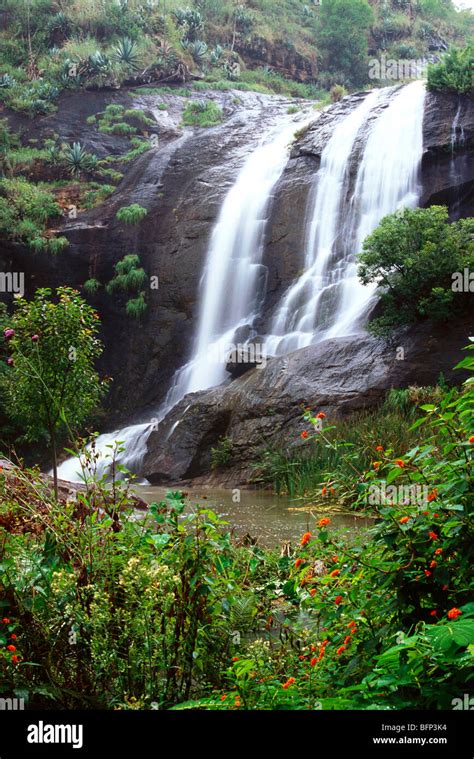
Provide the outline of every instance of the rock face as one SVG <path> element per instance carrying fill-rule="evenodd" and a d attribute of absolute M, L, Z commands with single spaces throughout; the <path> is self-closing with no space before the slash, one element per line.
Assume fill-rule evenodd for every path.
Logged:
<path fill-rule="evenodd" d="M 406 387 L 411 384 L 434 385 L 442 372 L 448 381 L 461 382 L 465 375 L 452 369 L 461 358 L 460 347 L 466 345 L 474 327 L 473 317 L 442 328 L 433 328 L 426 324 L 419 328 L 401 331 L 391 343 L 366 335 L 324 341 L 318 345 L 301 349 L 285 357 L 270 359 L 266 367 L 256 368 L 230 383 L 207 391 L 186 396 L 148 440 L 148 452 L 143 463 L 142 474 L 153 483 L 170 482 L 200 477 L 207 483 L 225 483 L 236 486 L 247 483 L 252 475 L 251 462 L 257 452 L 268 446 L 283 447 L 295 444 L 302 429 L 302 406 L 325 411 L 329 420 L 378 404 L 391 387 Z M 223 435 L 229 437 L 233 442 L 230 466 L 210 475 L 211 449 Z"/>
<path fill-rule="evenodd" d="M 0 256 L 0 265 L 9 270 L 26 272 L 27 296 L 40 286 L 54 287 L 66 283 L 79 288 L 92 276 L 104 284 L 112 278 L 116 262 L 128 253 L 137 252 L 148 275 L 158 277 L 159 287 L 148 292 L 148 313 L 137 323 L 125 315 L 124 299 L 107 295 L 104 287 L 90 300 L 100 313 L 105 350 L 101 370 L 114 378 L 103 431 L 153 417 L 169 386 L 172 375 L 188 358 L 199 309 L 199 289 L 209 238 L 224 197 L 247 154 L 275 120 L 285 118 L 289 103 L 285 98 L 243 92 L 199 93 L 195 97 L 216 99 L 226 115 L 223 124 L 211 129 L 181 128 L 181 116 L 187 99 L 170 94 L 144 95 L 137 89 L 130 97 L 124 93 L 83 93 L 80 98 L 65 96 L 57 113 L 32 122 L 15 114 L 7 114 L 14 128 L 23 130 L 24 138 L 43 138 L 57 132 L 65 142 L 78 141 L 100 157 L 125 151 L 124 138 L 101 134 L 85 120 L 112 102 L 142 109 L 155 117 L 159 145 L 133 161 L 116 191 L 101 206 L 59 226 L 71 245 L 60 256 L 34 255 L 19 245 L 6 245 Z M 251 360 L 231 363 L 228 384 L 184 399 L 151 437 L 142 473 L 154 482 L 204 476 L 209 470 L 211 449 L 223 434 L 233 439 L 232 468 L 215 476 L 220 480 L 247 482 L 251 453 L 267 441 L 295 439 L 299 427 L 300 403 L 308 403 L 335 415 L 378 402 L 388 387 L 435 382 L 441 370 L 447 377 L 473 327 L 465 322 L 437 334 L 426 325 L 404 335 L 397 344 L 405 348 L 405 361 L 396 361 L 394 348 L 370 337 L 325 342 L 254 369 Z M 276 188 L 270 212 L 263 259 L 268 271 L 266 297 L 257 331 L 264 332 L 276 303 L 303 266 L 304 213 L 322 151 L 333 130 L 335 121 L 357 106 L 364 92 L 345 98 L 321 114 L 314 112 L 315 123 L 297 138 L 287 166 Z M 422 204 L 447 203 L 453 219 L 472 214 L 474 197 L 474 104 L 471 98 L 428 93 L 424 124 L 424 155 L 421 172 Z M 137 202 L 149 212 L 138 228 L 124 226 L 115 219 L 118 208 Z M 459 127 L 453 140 L 453 124 L 457 113 Z"/>

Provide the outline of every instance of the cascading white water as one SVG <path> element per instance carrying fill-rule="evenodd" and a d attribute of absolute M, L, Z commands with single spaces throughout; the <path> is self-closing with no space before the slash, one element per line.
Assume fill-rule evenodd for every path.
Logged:
<path fill-rule="evenodd" d="M 379 91 L 375 90 L 364 99 L 362 103 L 340 122 L 322 153 L 320 166 L 309 202 L 309 211 L 307 215 L 305 249 L 305 271 L 288 290 L 277 310 L 269 335 L 266 339 L 266 348 L 271 355 L 285 353 L 310 344 L 313 340 L 318 318 L 321 297 L 331 286 L 328 266 L 338 234 L 338 229 L 346 191 L 349 161 L 358 133 L 379 96 Z"/>
<path fill-rule="evenodd" d="M 464 126 L 459 127 L 459 124 L 461 112 L 461 103 L 459 103 L 452 125 L 451 130 L 450 141 L 451 147 L 451 151 L 453 154 L 457 145 L 464 145 L 465 139 L 464 130 Z M 459 131 L 459 137 L 458 134 L 458 129 Z"/>
<path fill-rule="evenodd" d="M 416 81 L 399 90 L 375 121 L 369 133 L 359 166 L 354 192 L 348 205 L 345 200 L 347 190 L 346 179 L 352 151 L 359 131 L 376 102 L 377 94 L 373 93 L 336 128 L 322 155 L 321 166 L 316 178 L 315 197 L 311 199 L 311 217 L 308 223 L 309 233 L 306 240 L 305 271 L 286 293 L 278 310 L 266 342 L 269 353 L 279 355 L 330 337 L 343 336 L 357 332 L 371 301 L 374 288 L 362 286 L 357 277 L 356 253 L 361 251 L 365 237 L 373 231 L 383 217 L 401 207 L 416 205 L 418 198 L 418 173 L 423 147 L 422 125 L 423 121 L 425 89 L 424 82 Z"/>
<path fill-rule="evenodd" d="M 247 159 L 224 202 L 216 225 L 213 231 L 201 286 L 202 299 L 197 331 L 191 360 L 177 372 L 162 410 L 166 413 L 188 393 L 206 389 L 220 384 L 226 377 L 225 362 L 237 335 L 242 334 L 241 343 L 252 337 L 252 329 L 265 294 L 266 269 L 261 263 L 265 232 L 272 192 L 286 165 L 290 147 L 295 131 L 295 122 L 266 136 L 265 140 Z"/>
<path fill-rule="evenodd" d="M 399 90 L 374 124 L 368 137 L 358 171 L 352 203 L 351 215 L 353 232 L 349 229 L 350 248 L 346 253 L 343 264 L 343 273 L 337 306 L 331 327 L 325 330 L 323 337 L 338 337 L 356 333 L 360 328 L 374 295 L 375 285 L 363 286 L 357 276 L 356 254 L 361 252 L 365 238 L 376 228 L 383 217 L 405 207 L 417 207 L 420 192 L 419 170 L 423 153 L 423 128 L 425 85 L 423 81 L 415 81 Z"/>
<path fill-rule="evenodd" d="M 103 455 L 97 466 L 100 475 L 108 469 L 111 447 L 116 440 L 123 441 L 125 452 L 119 456 L 120 463 L 132 471 L 137 469 L 147 450 L 147 440 L 153 429 L 187 393 L 209 388 L 221 383 L 226 375 L 225 367 L 230 348 L 238 331 L 245 334 L 244 340 L 251 336 L 253 323 L 258 314 L 265 294 L 266 270 L 261 263 L 266 223 L 273 190 L 285 167 L 296 129 L 304 123 L 300 117 L 290 120 L 286 117 L 284 126 L 279 125 L 268 133 L 255 150 L 250 153 L 225 199 L 211 237 L 205 269 L 201 282 L 201 307 L 192 358 L 188 363 L 176 372 L 166 399 L 150 424 L 135 425 L 97 437 L 94 448 Z M 59 477 L 73 482 L 81 479 L 79 460 L 73 458 L 66 461 L 59 467 Z"/>

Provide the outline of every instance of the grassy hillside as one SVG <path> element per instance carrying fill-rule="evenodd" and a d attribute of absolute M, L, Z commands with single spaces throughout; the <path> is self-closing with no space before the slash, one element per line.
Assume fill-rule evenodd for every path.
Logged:
<path fill-rule="evenodd" d="M 236 82 L 239 86 L 313 97 L 320 88 L 328 89 L 336 83 L 349 88 L 369 83 L 367 57 L 385 54 L 398 58 L 435 58 L 451 44 L 464 46 L 473 32 L 473 14 L 469 11 L 457 12 L 450 0 L 322 0 L 160 0 L 3 0 L 0 9 L 0 98 L 10 107 L 33 115 L 53 110 L 60 92 L 66 88 L 117 86 L 134 82 L 188 79 L 197 76 L 211 82 Z M 300 82 L 299 87 L 285 82 Z"/>

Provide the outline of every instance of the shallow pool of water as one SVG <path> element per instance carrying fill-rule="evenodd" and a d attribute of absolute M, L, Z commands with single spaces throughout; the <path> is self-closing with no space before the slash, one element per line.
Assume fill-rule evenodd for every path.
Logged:
<path fill-rule="evenodd" d="M 248 534 L 258 539 L 259 544 L 269 546 L 280 545 L 287 541 L 296 542 L 306 530 L 315 531 L 315 520 L 330 515 L 332 528 L 340 529 L 352 533 L 362 530 L 370 524 L 370 520 L 346 512 L 334 511 L 334 503 L 331 507 L 315 506 L 308 510 L 303 501 L 273 494 L 266 491 L 240 489 L 237 494 L 241 501 L 236 501 L 236 492 L 228 489 L 202 488 L 188 490 L 188 502 L 191 507 L 198 505 L 209 507 L 226 520 L 236 536 L 242 537 Z M 164 499 L 169 488 L 150 486 L 137 486 L 133 488 L 142 499 L 149 503 L 158 502 Z"/>

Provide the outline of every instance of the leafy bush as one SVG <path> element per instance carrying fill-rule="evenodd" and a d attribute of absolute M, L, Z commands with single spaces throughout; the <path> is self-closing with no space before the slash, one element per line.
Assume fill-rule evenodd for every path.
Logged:
<path fill-rule="evenodd" d="M 118 221 L 124 223 L 128 225 L 137 225 L 144 219 L 148 212 L 147 210 L 138 204 L 134 203 L 129 206 L 125 206 L 120 208 L 117 212 L 116 217 Z"/>
<path fill-rule="evenodd" d="M 89 295 L 95 295 L 101 287 L 100 282 L 94 278 L 90 278 L 84 282 L 83 288 L 85 292 Z"/>
<path fill-rule="evenodd" d="M 183 113 L 183 123 L 188 126 L 212 127 L 218 125 L 223 120 L 223 114 L 222 110 L 217 104 L 212 101 L 191 101 L 186 107 Z"/>
<path fill-rule="evenodd" d="M 233 444 L 231 439 L 226 436 L 220 438 L 216 446 L 211 449 L 211 467 L 214 469 L 229 465 L 232 459 Z"/>
<path fill-rule="evenodd" d="M 330 92 L 330 97 L 332 104 L 339 101 L 348 94 L 348 93 L 345 87 L 341 85 L 332 85 Z"/>
<path fill-rule="evenodd" d="M 412 323 L 425 318 L 441 321 L 445 320 L 458 311 L 469 294 L 463 295 L 455 291 L 453 276 L 474 265 L 474 244 L 473 240 L 474 220 L 470 218 L 450 223 L 447 208 L 440 206 L 434 206 L 424 209 L 407 209 L 385 217 L 377 228 L 364 242 L 363 252 L 359 257 L 359 278 L 365 284 L 377 282 L 382 314 L 370 323 L 369 328 L 379 334 L 387 334 L 397 326 Z"/>
<path fill-rule="evenodd" d="M 443 56 L 439 62 L 428 66 L 428 89 L 436 91 L 447 91 L 456 92 L 460 94 L 466 94 L 472 92 L 474 85 L 474 43 L 471 42 L 463 49 L 453 47 Z"/>
<path fill-rule="evenodd" d="M 49 250 L 53 252 L 58 252 L 58 247 L 63 248 L 67 243 L 64 238 L 49 238 L 45 236 L 46 227 L 50 219 L 61 215 L 62 211 L 51 193 L 22 178 L 18 178 L 0 180 L 0 233 L 12 240 L 20 240 L 25 242 L 35 251 Z"/>

